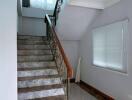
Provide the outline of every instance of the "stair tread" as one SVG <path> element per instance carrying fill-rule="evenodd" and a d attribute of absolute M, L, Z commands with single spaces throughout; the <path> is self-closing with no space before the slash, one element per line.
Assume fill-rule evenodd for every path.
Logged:
<path fill-rule="evenodd" d="M 27 68 L 18 68 L 18 71 L 27 71 L 34 70 L 47 69 L 56 69 L 56 66 L 49 66 L 45 67 L 39 67 Z"/>
<path fill-rule="evenodd" d="M 23 35 L 19 36 L 21 35 L 17 36 L 17 39 L 28 40 L 28 39 L 31 40 L 36 39 L 40 39 L 47 40 L 47 37 L 45 36 L 37 36 L 25 35 Z"/>
<path fill-rule="evenodd" d="M 58 78 L 60 76 L 57 74 L 55 75 L 45 75 L 37 76 L 25 77 L 18 77 L 18 81 L 21 81 L 32 80 L 40 79 L 44 79 L 48 78 L 46 79 L 53 78 Z"/>
<path fill-rule="evenodd" d="M 63 84 L 53 84 L 55 85 L 50 85 L 38 86 L 26 88 L 18 88 L 18 93 L 21 93 L 32 92 L 44 90 L 55 89 L 59 88 L 63 88 Z"/>
<path fill-rule="evenodd" d="M 57 95 L 59 96 L 53 96 L 41 98 L 31 99 L 28 100 L 66 100 L 64 98 L 66 97 L 63 95 Z"/>
<path fill-rule="evenodd" d="M 22 81 L 18 81 L 18 88 L 24 88 L 38 86 L 48 85 L 61 84 L 62 83 L 60 78 L 48 78 L 44 79 L 38 79 L 30 80 Z"/>
<path fill-rule="evenodd" d="M 39 100 L 37 99 L 46 100 L 43 98 L 48 98 L 52 97 L 54 98 L 50 100 L 54 100 L 56 96 L 57 99 L 61 94 L 62 97 L 61 98 L 64 96 L 64 92 L 63 88 L 57 88 L 59 89 L 54 89 L 46 90 L 31 92 L 23 93 L 19 93 L 18 98 L 20 100 L 26 100 L 24 99 L 28 100 L 26 99 L 31 100 Z M 65 98 L 62 99 L 63 100 Z"/>
<path fill-rule="evenodd" d="M 17 62 L 20 63 L 54 63 L 54 61 L 52 60 L 50 61 L 33 61 L 21 62 Z"/>
<path fill-rule="evenodd" d="M 38 62 L 43 61 L 53 61 L 53 55 L 46 55 L 34 56 L 28 55 L 30 56 L 18 56 L 18 62 L 22 62 L 35 61 L 35 62 L 40 61 Z"/>
<path fill-rule="evenodd" d="M 20 45 L 18 44 L 22 45 L 20 44 L 28 45 L 41 44 L 45 45 L 49 45 L 49 42 L 48 41 L 38 40 L 17 40 L 17 44 Z"/>
<path fill-rule="evenodd" d="M 42 62 L 52 62 L 54 60 L 31 60 L 27 61 L 18 61 L 18 63 L 26 63 L 35 62 L 39 62 L 37 63 Z"/>
<path fill-rule="evenodd" d="M 40 55 L 52 55 L 50 48 L 49 50 L 18 50 L 18 55 L 23 56 L 28 55 L 26 56 L 31 55 L 37 55 L 35 56 Z"/>
<path fill-rule="evenodd" d="M 37 70 L 23 71 L 18 71 L 18 77 L 29 77 L 34 76 L 47 75 L 54 75 L 58 74 L 58 73 L 57 69 L 47 69 L 43 70 Z"/>
<path fill-rule="evenodd" d="M 51 66 L 55 66 L 55 61 L 42 61 L 38 62 L 33 61 L 29 62 L 18 62 L 17 66 L 18 64 L 18 68 L 24 68 L 27 67 L 25 68 L 30 67 L 30 68 L 37 67 L 44 67 Z"/>

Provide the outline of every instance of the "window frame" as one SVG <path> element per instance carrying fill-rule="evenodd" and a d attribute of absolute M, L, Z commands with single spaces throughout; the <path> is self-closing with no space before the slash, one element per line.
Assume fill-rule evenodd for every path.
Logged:
<path fill-rule="evenodd" d="M 92 65 L 99 68 L 107 69 L 113 71 L 120 72 L 126 74 L 128 73 L 128 46 L 129 40 L 129 36 L 128 32 L 129 34 L 128 30 L 129 32 L 128 28 L 129 20 L 127 19 L 124 20 L 115 22 L 101 26 L 94 28 L 92 31 Z M 94 40 L 94 36 L 93 38 L 94 34 L 93 36 L 94 32 L 93 31 L 95 31 L 95 30 L 100 28 L 100 29 L 108 26 L 113 24 L 117 24 L 115 23 L 122 23 L 123 28 L 122 26 L 124 32 L 123 33 L 123 56 L 122 60 L 123 58 L 122 65 L 123 63 L 123 68 L 122 69 L 118 69 L 108 66 L 102 66 L 94 64 L 94 42 L 93 44 Z"/>

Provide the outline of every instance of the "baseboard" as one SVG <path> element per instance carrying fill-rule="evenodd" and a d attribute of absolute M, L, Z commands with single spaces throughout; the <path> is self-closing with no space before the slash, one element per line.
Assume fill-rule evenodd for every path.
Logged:
<path fill-rule="evenodd" d="M 107 94 L 104 93 L 92 86 L 88 84 L 81 80 L 80 83 L 76 83 L 77 85 L 81 87 L 83 89 L 90 94 L 94 96 L 99 100 L 114 100 L 114 98 L 112 98 L 112 97 L 107 95 Z M 75 78 L 74 78 L 70 79 L 71 84 L 72 83 L 75 83 L 75 82 Z"/>
<path fill-rule="evenodd" d="M 79 84 L 78 85 L 83 89 L 89 93 L 97 98 L 97 99 L 102 100 L 114 100 L 114 98 L 110 96 L 108 96 L 108 95 L 104 93 L 92 86 L 88 84 L 81 80 Z"/>
<path fill-rule="evenodd" d="M 73 79 L 70 79 L 70 83 L 75 83 L 75 78 L 71 78 Z"/>

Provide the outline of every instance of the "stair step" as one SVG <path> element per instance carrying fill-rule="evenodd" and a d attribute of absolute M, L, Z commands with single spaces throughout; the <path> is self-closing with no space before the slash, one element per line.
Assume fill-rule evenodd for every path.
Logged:
<path fill-rule="evenodd" d="M 55 75 L 44 75 L 38 76 L 26 77 L 18 77 L 18 81 L 23 81 L 30 80 L 43 79 L 56 78 L 61 77 L 57 74 Z"/>
<path fill-rule="evenodd" d="M 16 39 L 21 40 L 47 40 L 47 37 L 41 36 L 29 36 L 31 35 L 27 36 L 29 35 L 23 36 L 25 35 L 20 35 L 16 37 L 18 38 Z"/>
<path fill-rule="evenodd" d="M 47 45 L 18 45 L 18 50 L 42 50 L 40 49 L 45 50 L 43 49 L 49 50 L 51 48 Z"/>
<path fill-rule="evenodd" d="M 46 67 L 39 67 L 27 68 L 18 68 L 18 71 L 28 71 L 35 70 L 39 70 L 52 69 L 56 69 L 56 66 L 48 66 Z"/>
<path fill-rule="evenodd" d="M 53 56 L 51 55 L 42 55 L 40 56 L 18 56 L 18 62 L 22 62 L 33 61 L 49 61 L 53 60 Z"/>
<path fill-rule="evenodd" d="M 53 85 L 49 85 L 39 86 L 28 88 L 18 88 L 18 93 L 21 93 L 32 92 L 44 90 L 48 90 L 52 89 L 63 88 L 63 84 L 55 84 Z"/>
<path fill-rule="evenodd" d="M 58 74 L 57 70 L 55 69 L 47 69 L 43 70 L 39 70 L 25 71 L 18 71 L 18 77 L 25 77 L 34 76 L 47 75 L 54 75 Z"/>
<path fill-rule="evenodd" d="M 49 61 L 45 62 L 19 62 L 18 64 L 18 68 L 28 68 L 39 67 L 43 67 L 52 66 L 56 66 L 54 61 Z"/>
<path fill-rule="evenodd" d="M 43 45 L 41 44 L 46 45 L 50 44 L 49 43 L 48 41 L 40 40 L 17 40 L 17 44 L 20 45 L 20 44 L 31 45 L 36 45 L 34 44 L 39 45 Z"/>
<path fill-rule="evenodd" d="M 18 81 L 18 88 L 25 88 L 37 86 L 51 85 L 57 84 L 61 84 L 61 82 L 60 78 L 50 78 L 48 79 L 40 79 L 30 80 L 22 81 Z"/>
<path fill-rule="evenodd" d="M 50 46 L 48 39 L 47 41 L 47 37 L 35 36 L 19 36 L 17 37 L 18 53 L 18 64 L 17 62 L 18 70 L 17 72 L 18 78 L 18 100 L 64 100 L 66 96 L 65 95 L 64 90 L 64 86 L 62 83 L 62 82 L 61 78 L 57 70 L 55 61 L 53 61 L 53 56 L 49 44 Z"/>
<path fill-rule="evenodd" d="M 51 99 L 52 100 L 64 100 L 63 96 L 64 98 L 64 92 L 63 88 L 57 88 L 59 89 L 55 89 L 47 90 L 39 91 L 24 93 L 19 93 L 18 98 L 20 100 L 26 100 L 24 99 L 28 100 L 26 99 L 31 100 L 29 99 L 36 100 L 50 100 Z M 52 95 L 53 97 L 54 98 L 51 97 Z M 49 99 L 47 98 L 51 98 Z M 57 97 L 54 97 L 55 96 Z"/>
<path fill-rule="evenodd" d="M 57 95 L 59 96 L 53 96 L 41 98 L 31 99 L 28 100 L 66 100 L 65 97 L 65 95 Z"/>
<path fill-rule="evenodd" d="M 18 50 L 18 55 L 23 56 L 23 55 L 25 56 L 28 55 L 26 56 L 31 55 L 50 55 L 51 54 L 51 50 Z"/>

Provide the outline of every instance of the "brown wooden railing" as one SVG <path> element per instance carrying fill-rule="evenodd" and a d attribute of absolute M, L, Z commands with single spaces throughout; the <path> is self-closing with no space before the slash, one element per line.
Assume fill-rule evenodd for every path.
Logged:
<path fill-rule="evenodd" d="M 63 58 L 64 62 L 66 65 L 67 70 L 68 78 L 72 78 L 73 76 L 73 69 L 70 63 L 69 62 L 67 57 L 62 46 L 60 41 L 56 33 L 54 25 L 52 24 L 49 16 L 48 15 L 47 13 L 45 19 L 46 17 L 46 23 L 47 23 L 49 28 L 50 28 L 51 31 L 54 36 L 55 41 L 56 41 L 55 45 L 57 45 L 59 49 L 59 51 L 60 51 Z"/>
<path fill-rule="evenodd" d="M 68 100 L 70 92 L 69 89 L 70 84 L 70 80 L 73 76 L 73 70 L 71 64 L 70 64 L 66 55 L 59 39 L 55 30 L 55 20 L 54 18 L 50 18 L 50 16 L 46 14 L 45 18 L 47 33 L 47 39 L 48 39 L 52 54 L 53 54 L 53 57 L 56 63 L 56 66 L 58 70 L 58 72 L 60 76 L 61 81 L 64 86 L 63 88 L 65 93 L 65 98 L 66 96 L 65 100 Z"/>

